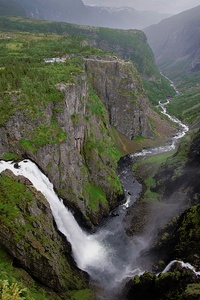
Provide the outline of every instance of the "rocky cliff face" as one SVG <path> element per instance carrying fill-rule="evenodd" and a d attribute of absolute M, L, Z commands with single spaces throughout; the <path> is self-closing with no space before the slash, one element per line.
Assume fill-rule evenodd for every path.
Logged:
<path fill-rule="evenodd" d="M 0 246 L 2 246 L 12 255 L 16 266 L 24 268 L 30 275 L 37 279 L 43 284 L 56 292 L 61 293 L 73 289 L 81 289 L 86 287 L 87 283 L 87 276 L 76 267 L 71 256 L 71 247 L 64 237 L 56 230 L 51 212 L 50 206 L 41 193 L 35 190 L 27 179 L 21 176 L 17 177 L 10 171 L 7 170 L 0 174 L 0 181 L 1 213 L 0 224 L 1 228 L 0 237 Z"/>
<path fill-rule="evenodd" d="M 39 113 L 33 119 L 30 106 L 22 106 L 23 98 L 18 94 L 12 94 L 12 102 L 13 112 L 10 117 L 1 127 L 1 140 L 0 151 L 2 159 L 9 153 L 14 153 L 21 157 L 27 157 L 36 162 L 48 176 L 54 185 L 58 193 L 68 205 L 72 207 L 87 225 L 97 224 L 105 216 L 109 213 L 110 209 L 117 205 L 117 201 L 122 197 L 123 193 L 116 171 L 117 162 L 120 154 L 115 145 L 112 128 L 109 121 L 130 138 L 143 134 L 147 136 L 150 131 L 146 114 L 146 100 L 143 96 L 141 85 L 137 81 L 138 77 L 130 63 L 108 58 L 101 60 L 92 58 L 85 61 L 82 73 L 73 82 L 57 85 L 58 93 L 64 93 L 64 100 L 46 104 L 42 103 L 36 108 Z M 91 84 L 86 80 L 86 76 L 91 77 Z M 108 113 L 105 108 L 108 107 Z M 98 97 L 94 91 L 100 96 Z"/>
<path fill-rule="evenodd" d="M 131 62 L 125 62 L 116 58 L 111 61 L 107 57 L 102 59 L 93 59 L 91 58 L 86 60 L 86 69 L 91 80 L 92 85 L 95 91 L 105 106 L 108 112 L 110 124 L 130 139 L 134 139 L 138 136 L 148 137 L 152 137 L 152 133 L 147 119 L 148 113 L 148 102 L 144 95 L 141 79 L 139 75 Z"/>
<path fill-rule="evenodd" d="M 168 159 L 166 163 L 160 171 L 155 177 L 157 184 L 155 190 L 162 195 L 166 199 L 171 202 L 175 201 L 180 196 L 186 199 L 188 205 L 197 204 L 200 196 L 199 185 L 198 179 L 200 170 L 199 168 L 200 160 L 200 133 L 199 131 L 193 135 L 195 136 L 188 136 L 180 145 L 178 150 L 172 157 Z"/>

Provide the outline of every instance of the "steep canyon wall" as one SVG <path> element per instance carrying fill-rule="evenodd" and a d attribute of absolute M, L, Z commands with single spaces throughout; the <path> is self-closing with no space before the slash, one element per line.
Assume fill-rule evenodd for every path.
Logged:
<path fill-rule="evenodd" d="M 64 93 L 63 101 L 46 103 L 36 107 L 38 113 L 34 118 L 31 114 L 31 108 L 27 105 L 22 106 L 22 98 L 20 94 L 13 94 L 11 99 L 14 109 L 9 119 L 1 125 L 1 135 L 0 154 L 3 159 L 7 153 L 14 153 L 21 157 L 27 157 L 36 162 L 48 176 L 54 185 L 58 193 L 68 205 L 72 207 L 85 222 L 89 226 L 98 224 L 101 219 L 109 213 L 110 209 L 116 206 L 123 193 L 116 171 L 117 162 L 120 156 L 115 141 L 111 125 L 131 139 L 142 135 L 146 137 L 151 136 L 151 131 L 148 121 L 148 107 L 147 100 L 144 96 L 139 75 L 130 62 L 125 62 L 116 58 L 110 57 L 90 57 L 83 62 L 83 72 L 70 83 L 61 83 L 57 85 L 58 93 Z"/>

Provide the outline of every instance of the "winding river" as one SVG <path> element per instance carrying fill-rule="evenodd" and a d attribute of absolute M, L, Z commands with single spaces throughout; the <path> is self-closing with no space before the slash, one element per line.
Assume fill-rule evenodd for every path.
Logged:
<path fill-rule="evenodd" d="M 24 160 L 19 163 L 0 161 L 0 172 L 9 169 L 16 175 L 22 175 L 28 178 L 37 190 L 41 191 L 48 201 L 59 230 L 65 235 L 72 246 L 72 250 L 74 258 L 79 268 L 88 272 L 92 279 L 105 289 L 113 289 L 125 280 L 137 274 L 142 274 L 144 270 L 142 270 L 138 262 L 140 256 L 142 251 L 147 248 L 149 241 L 147 237 L 137 236 L 130 238 L 126 233 L 124 220 L 126 215 L 127 208 L 131 206 L 139 197 L 141 192 L 142 186 L 137 182 L 131 169 L 133 163 L 136 158 L 142 156 L 152 155 L 172 150 L 176 147 L 177 140 L 184 136 L 188 129 L 188 127 L 175 118 L 167 114 L 166 109 L 167 103 L 158 103 L 163 113 L 173 121 L 179 124 L 180 130 L 178 134 L 173 137 L 170 145 L 150 149 L 146 149 L 134 154 L 128 155 L 120 160 L 118 168 L 118 174 L 124 189 L 125 197 L 124 203 L 115 209 L 110 215 L 105 222 L 102 223 L 94 234 L 89 234 L 80 228 L 73 215 L 63 204 L 54 191 L 53 186 L 48 179 L 39 169 L 34 163 L 29 160 Z"/>

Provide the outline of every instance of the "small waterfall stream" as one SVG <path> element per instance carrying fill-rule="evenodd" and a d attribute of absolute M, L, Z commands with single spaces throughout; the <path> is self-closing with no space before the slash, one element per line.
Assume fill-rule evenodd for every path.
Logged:
<path fill-rule="evenodd" d="M 116 208 L 108 218 L 98 229 L 95 234 L 88 234 L 82 230 L 76 221 L 73 215 L 63 204 L 54 191 L 53 186 L 45 175 L 39 169 L 34 163 L 29 160 L 24 160 L 19 163 L 0 161 L 0 172 L 9 169 L 17 176 L 22 175 L 29 179 L 35 188 L 45 196 L 49 203 L 58 228 L 67 238 L 71 245 L 74 258 L 79 268 L 88 272 L 93 279 L 106 288 L 112 288 L 121 283 L 124 279 L 143 273 L 138 264 L 138 258 L 142 250 L 146 248 L 148 244 L 148 239 L 137 237 L 131 238 L 127 236 L 124 226 L 123 221 L 126 214 L 126 208 L 132 205 L 139 197 L 141 190 L 141 186 L 135 179 L 131 169 L 132 163 L 135 157 L 155 154 L 168 151 L 175 148 L 176 141 L 180 138 L 188 131 L 188 127 L 175 118 L 167 114 L 166 109 L 167 102 L 159 104 L 164 114 L 168 116 L 171 120 L 179 124 L 181 128 L 180 132 L 176 136 L 172 138 L 172 144 L 152 149 L 148 149 L 128 156 L 122 159 L 119 164 L 118 171 L 120 179 L 124 188 L 126 198 L 123 204 Z"/>

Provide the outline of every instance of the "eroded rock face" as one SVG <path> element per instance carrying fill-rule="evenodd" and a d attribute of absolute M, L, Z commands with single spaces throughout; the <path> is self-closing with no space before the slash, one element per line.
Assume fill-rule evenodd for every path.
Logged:
<path fill-rule="evenodd" d="M 12 100 L 14 108 L 11 117 L 1 126 L 0 141 L 0 157 L 4 157 L 5 153 L 14 153 L 21 157 L 29 158 L 36 162 L 54 185 L 58 193 L 68 205 L 72 207 L 81 219 L 89 226 L 95 225 L 115 207 L 123 195 L 123 191 L 116 172 L 117 162 L 120 156 L 120 152 L 116 148 L 112 125 L 130 138 L 140 135 L 151 136 L 151 132 L 147 119 L 148 106 L 147 101 L 143 95 L 142 86 L 138 74 L 130 62 L 125 62 L 112 57 L 99 58 L 93 56 L 84 61 L 82 74 L 75 78 L 73 82 L 57 84 L 57 92 L 65 94 L 62 100 L 38 104 L 34 107 L 39 113 L 33 117 L 29 106 L 24 106 L 21 94 L 12 95 Z M 90 77 L 90 83 L 87 82 Z"/>
<path fill-rule="evenodd" d="M 111 60 L 108 56 L 101 58 L 90 58 L 86 60 L 86 68 L 88 75 L 91 79 L 92 85 L 95 91 L 105 106 L 108 112 L 110 124 L 114 126 L 119 131 L 125 135 L 130 139 L 136 138 L 137 136 L 152 137 L 152 133 L 147 119 L 148 111 L 148 102 L 144 95 L 141 80 L 136 70 L 131 62 L 126 62 L 115 58 Z"/>
<path fill-rule="evenodd" d="M 1 229 L 0 234 L 0 243 L 13 257 L 17 265 L 23 268 L 32 276 L 36 278 L 42 283 L 55 291 L 60 293 L 70 289 L 80 289 L 86 287 L 87 283 L 87 276 L 76 267 L 71 256 L 71 245 L 66 241 L 65 237 L 60 234 L 55 227 L 49 204 L 42 194 L 34 189 L 23 176 L 17 177 L 12 172 L 7 170 L 0 174 L 0 196 L 1 212 L 0 225 Z"/>

